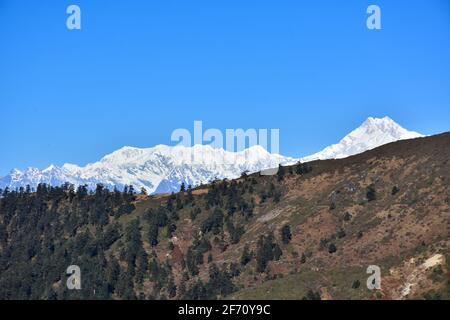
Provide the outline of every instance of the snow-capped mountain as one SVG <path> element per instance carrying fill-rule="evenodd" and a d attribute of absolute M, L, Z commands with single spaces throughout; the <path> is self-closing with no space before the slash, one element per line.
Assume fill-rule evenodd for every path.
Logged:
<path fill-rule="evenodd" d="M 143 149 L 130 147 L 125 147 L 106 156 L 99 161 L 83 167 L 71 164 L 66 164 L 61 167 L 53 165 L 43 171 L 33 168 L 22 171 L 15 169 L 7 176 L 0 179 L 0 188 L 8 187 L 13 188 L 29 185 L 34 188 L 40 183 L 45 183 L 53 185 L 61 185 L 66 182 L 76 185 L 87 185 L 92 190 L 99 182 L 112 190 L 115 186 L 120 190 L 126 185 L 133 185 L 135 189 L 145 188 L 149 193 L 160 193 L 178 191 L 182 183 L 194 186 L 207 183 L 215 179 L 231 179 L 239 177 L 244 171 L 256 172 L 269 168 L 276 167 L 280 164 L 293 164 L 298 160 L 270 153 L 260 146 L 255 146 L 240 152 L 229 152 L 222 149 L 215 149 L 210 146 L 198 145 L 191 147 L 158 145 L 157 147 Z"/>
<path fill-rule="evenodd" d="M 354 155 L 373 149 L 382 145 L 397 141 L 416 138 L 425 136 L 417 132 L 409 131 L 405 129 L 388 117 L 380 118 L 374 118 L 370 117 L 359 127 L 346 136 L 337 144 L 332 145 L 317 153 L 302 159 L 303 162 L 313 161 L 314 160 L 337 159 L 345 158 Z"/>
<path fill-rule="evenodd" d="M 0 179 L 0 188 L 8 187 L 13 189 L 30 185 L 33 189 L 40 183 L 45 183 L 53 185 L 61 185 L 67 182 L 76 185 L 88 185 L 92 190 L 99 182 L 112 190 L 115 186 L 120 190 L 126 185 L 133 185 L 137 190 L 144 188 L 150 193 L 160 193 L 178 191 L 182 183 L 194 186 L 207 183 L 216 179 L 231 179 L 239 177 L 244 171 L 255 172 L 276 167 L 280 164 L 293 164 L 300 160 L 270 153 L 260 146 L 255 146 L 240 152 L 229 152 L 222 149 L 215 149 L 210 146 L 198 145 L 191 147 L 157 145 L 152 148 L 142 148 L 125 147 L 106 156 L 99 161 L 82 167 L 72 164 L 66 164 L 61 167 L 52 165 L 44 170 L 29 168 L 23 171 L 16 169 L 12 170 L 9 175 Z M 424 135 L 406 130 L 389 118 L 385 117 L 381 119 L 369 118 L 358 128 L 345 137 L 342 141 L 323 150 L 311 156 L 300 159 L 304 162 L 320 159 L 342 158 L 357 154 L 397 140 L 416 138 Z"/>

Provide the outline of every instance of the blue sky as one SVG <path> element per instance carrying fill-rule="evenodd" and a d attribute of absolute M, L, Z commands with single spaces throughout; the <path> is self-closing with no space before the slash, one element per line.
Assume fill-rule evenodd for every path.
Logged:
<path fill-rule="evenodd" d="M 69 162 L 83 165 L 125 145 L 148 147 L 161 143 L 169 144 L 172 131 L 177 128 L 192 128 L 194 120 L 202 120 L 205 128 L 279 128 L 281 133 L 281 153 L 292 156 L 307 155 L 337 141 L 369 116 L 389 116 L 407 128 L 429 134 L 450 130 L 450 2 L 446 0 L 320 0 L 312 1 L 284 0 L 170 1 L 0 0 L 0 175 L 4 175 L 12 168 L 38 167 Z M 382 12 L 382 30 L 372 32 L 366 28 L 366 8 L 371 4 L 380 5 Z M 79 5 L 82 12 L 82 30 L 69 31 L 66 27 L 66 8 L 71 4 Z"/>

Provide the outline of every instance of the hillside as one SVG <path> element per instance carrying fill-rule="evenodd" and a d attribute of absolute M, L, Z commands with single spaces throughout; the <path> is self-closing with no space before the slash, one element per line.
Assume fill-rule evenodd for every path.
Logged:
<path fill-rule="evenodd" d="M 346 159 L 317 161 L 281 168 L 276 176 L 245 175 L 235 181 L 224 180 L 175 194 L 154 196 L 138 195 L 128 188 L 122 192 L 111 192 L 100 186 L 93 194 L 81 186 L 76 190 L 68 184 L 60 188 L 41 185 L 35 193 L 27 190 L 1 192 L 0 205 L 0 299 L 213 299 L 217 298 L 246 299 L 450 299 L 448 275 L 450 260 L 449 239 L 450 207 L 450 133 L 435 136 L 395 142 Z M 66 290 L 66 268 L 70 265 L 80 265 L 82 272 L 82 290 L 78 292 Z M 382 273 L 382 290 L 370 292 L 366 287 L 366 268 L 371 265 L 379 265 Z"/>

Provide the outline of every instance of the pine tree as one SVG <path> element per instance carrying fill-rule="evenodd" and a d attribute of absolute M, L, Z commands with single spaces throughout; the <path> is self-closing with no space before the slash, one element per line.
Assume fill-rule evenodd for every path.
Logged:
<path fill-rule="evenodd" d="M 159 229 L 157 225 L 155 224 L 150 224 L 148 234 L 148 240 L 150 244 L 150 245 L 154 247 L 158 245 L 158 239 Z"/>
<path fill-rule="evenodd" d="M 251 261 L 252 257 L 252 255 L 247 245 L 245 245 L 244 248 L 241 258 L 240 263 L 241 261 L 241 265 L 245 266 L 246 265 Z"/>
<path fill-rule="evenodd" d="M 275 261 L 279 261 L 282 255 L 282 251 L 278 244 L 274 244 L 273 249 L 273 260 Z"/>
<path fill-rule="evenodd" d="M 279 260 L 282 254 L 280 247 L 274 242 L 274 238 L 272 233 L 267 236 L 261 236 L 259 240 L 257 245 L 258 247 L 256 255 L 256 271 L 260 273 L 265 272 L 269 262 L 275 260 Z"/>
<path fill-rule="evenodd" d="M 307 260 L 305 253 L 303 253 L 301 257 L 300 263 L 302 264 L 306 263 L 306 258 Z"/>
<path fill-rule="evenodd" d="M 185 203 L 186 205 L 194 202 L 194 197 L 192 192 L 192 188 L 189 184 L 187 191 L 187 195 L 185 201 Z"/>
<path fill-rule="evenodd" d="M 292 237 L 291 230 L 289 225 L 285 225 L 281 230 L 281 239 L 284 245 L 285 243 L 285 245 L 289 244 L 292 239 Z"/>
<path fill-rule="evenodd" d="M 312 291 L 313 290 L 308 290 L 308 291 L 306 295 L 303 299 L 304 300 L 321 300 L 321 297 L 320 293 Z"/>
<path fill-rule="evenodd" d="M 392 189 L 392 190 L 391 194 L 394 195 L 396 195 L 400 190 L 401 189 L 397 186 L 394 186 Z"/>
<path fill-rule="evenodd" d="M 176 286 L 174 281 L 173 278 L 170 278 L 167 287 L 168 295 L 170 299 L 175 298 L 177 294 L 177 286 Z"/>
<path fill-rule="evenodd" d="M 298 163 L 296 167 L 296 174 L 301 175 L 307 174 L 308 173 L 312 171 L 312 167 L 308 164 L 307 163 L 303 164 L 304 163 Z"/>
<path fill-rule="evenodd" d="M 328 248 L 328 252 L 331 254 L 335 253 L 337 250 L 336 245 L 332 243 L 331 243 Z"/>
<path fill-rule="evenodd" d="M 277 178 L 278 182 L 282 181 L 284 179 L 285 173 L 285 167 L 283 167 L 280 163 L 279 168 L 277 174 Z"/>
<path fill-rule="evenodd" d="M 376 191 L 374 185 L 372 185 L 367 188 L 367 194 L 366 192 L 367 199 L 369 202 L 374 201 L 377 199 Z"/>

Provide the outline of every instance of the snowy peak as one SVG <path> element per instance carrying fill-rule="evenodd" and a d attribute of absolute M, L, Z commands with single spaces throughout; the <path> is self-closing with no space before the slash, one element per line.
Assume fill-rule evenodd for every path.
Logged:
<path fill-rule="evenodd" d="M 402 127 L 390 118 L 386 116 L 387 117 L 381 118 L 375 118 L 369 117 L 361 126 L 361 127 L 352 132 L 350 135 L 353 133 L 358 133 L 362 131 L 367 134 L 370 135 L 382 133 L 396 139 L 410 139 L 424 136 L 418 132 L 409 131 Z"/>
<path fill-rule="evenodd" d="M 370 117 L 358 128 L 345 137 L 340 143 L 350 145 L 356 145 L 361 144 L 361 146 L 366 146 L 372 148 L 395 141 L 415 138 L 424 136 L 416 132 L 409 131 L 405 129 L 388 117 L 380 118 L 374 118 Z"/>
<path fill-rule="evenodd" d="M 279 164 L 286 165 L 297 163 L 298 159 L 291 158 L 276 154 L 272 154 L 262 147 L 257 145 L 239 152 L 230 152 L 223 149 L 216 149 L 208 145 L 195 145 L 191 147 L 158 145 L 152 148 L 124 147 L 105 156 L 97 162 L 89 164 L 83 167 L 73 164 L 66 164 L 61 167 L 52 165 L 43 170 L 29 168 L 23 171 L 16 169 L 12 170 L 9 175 L 0 179 L 0 188 L 8 187 L 13 189 L 29 185 L 34 188 L 40 183 L 46 183 L 52 185 L 61 185 L 67 182 L 76 185 L 86 185 L 93 190 L 100 183 L 111 189 L 116 188 L 120 189 L 127 185 L 133 185 L 137 190 L 144 188 L 150 193 L 157 193 L 178 191 L 182 183 L 195 186 L 209 182 L 216 179 L 231 179 L 238 178 L 244 171 L 255 172 L 278 167 Z M 344 158 L 353 155 L 358 154 L 385 144 L 399 140 L 423 137 L 419 133 L 409 131 L 403 128 L 388 117 L 379 119 L 370 117 L 361 126 L 346 136 L 337 144 L 333 145 L 314 155 L 301 159 L 304 162 L 320 159 Z"/>
<path fill-rule="evenodd" d="M 132 185 L 137 189 L 145 188 L 148 193 L 156 193 L 178 191 L 182 183 L 195 186 L 209 182 L 216 179 L 231 179 L 238 178 L 244 171 L 257 172 L 269 168 L 276 167 L 280 164 L 294 164 L 298 160 L 270 153 L 260 146 L 255 146 L 240 152 L 230 152 L 223 149 L 216 149 L 208 145 L 195 145 L 191 147 L 178 146 L 172 147 L 164 145 L 158 145 L 152 148 L 146 148 L 124 147 L 105 156 L 99 161 L 82 167 L 72 164 L 66 164 L 61 167 L 52 165 L 41 171 L 34 168 L 27 169 L 26 171 L 14 170 L 7 176 L 0 179 L 0 188 L 16 188 L 28 185 L 34 188 L 40 183 L 45 183 L 53 185 L 61 185 L 67 182 L 77 185 L 87 185 L 91 190 L 100 183 L 111 189 L 116 188 L 121 189 L 126 185 Z"/>
<path fill-rule="evenodd" d="M 373 149 L 382 145 L 401 140 L 423 137 L 423 135 L 419 133 L 407 130 L 388 117 L 380 118 L 375 118 L 369 117 L 364 123 L 341 140 L 338 144 L 332 145 L 315 154 L 302 159 L 304 161 L 320 160 L 345 158 L 354 155 Z"/>

